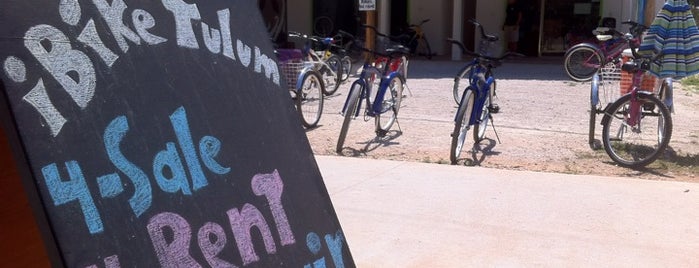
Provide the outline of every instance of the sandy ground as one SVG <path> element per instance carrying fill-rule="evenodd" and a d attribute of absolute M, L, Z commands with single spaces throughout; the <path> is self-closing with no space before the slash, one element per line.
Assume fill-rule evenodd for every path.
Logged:
<path fill-rule="evenodd" d="M 494 116 L 495 129 L 500 139 L 500 144 L 493 129 L 489 127 L 485 140 L 473 147 L 466 148 L 459 165 L 549 172 L 637 177 L 642 179 L 686 181 L 699 182 L 699 93 L 684 91 L 679 83 L 675 83 L 675 107 L 673 135 L 666 157 L 642 170 L 635 170 L 619 167 L 613 163 L 603 150 L 591 150 L 588 143 L 589 99 L 590 83 L 573 83 L 566 77 L 560 64 L 548 63 L 530 64 L 519 62 L 509 62 L 494 71 L 498 80 L 497 101 L 502 111 Z M 379 139 L 374 133 L 372 117 L 368 122 L 359 117 L 351 122 L 344 156 L 448 164 L 453 120 L 457 108 L 452 96 L 453 76 L 464 63 L 445 61 L 415 61 L 411 62 L 408 83 L 410 90 L 403 101 L 398 123 L 386 137 Z M 342 121 L 340 110 L 349 89 L 348 82 L 333 96 L 326 98 L 324 112 L 318 127 L 306 132 L 314 152 L 321 155 L 336 155 L 335 148 Z M 601 138 L 601 126 L 598 125 L 597 136 Z"/>

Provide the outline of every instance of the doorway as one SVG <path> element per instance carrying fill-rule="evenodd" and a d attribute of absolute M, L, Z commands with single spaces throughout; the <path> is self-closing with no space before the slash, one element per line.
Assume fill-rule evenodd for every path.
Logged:
<path fill-rule="evenodd" d="M 542 27 L 541 52 L 549 54 L 557 54 L 564 53 L 570 47 L 578 43 L 588 41 L 592 39 L 592 30 L 597 27 L 600 20 L 600 0 L 559 0 L 551 1 L 541 0 L 544 4 L 544 15 Z"/>
<path fill-rule="evenodd" d="M 390 10 L 391 17 L 390 18 L 390 35 L 399 35 L 405 31 L 408 26 L 408 0 L 394 0 L 390 1 L 391 5 Z"/>
<path fill-rule="evenodd" d="M 463 42 L 467 49 L 472 50 L 470 51 L 475 51 L 475 34 L 476 34 L 474 25 L 468 22 L 469 19 L 476 18 L 477 1 L 463 1 L 463 16 L 464 20 L 462 23 L 462 32 Z"/>
<path fill-rule="evenodd" d="M 518 45 L 518 52 L 528 56 L 538 56 L 539 52 L 540 21 L 541 19 L 541 8 L 542 0 L 519 0 L 522 10 L 522 20 L 520 24 L 520 37 Z"/>

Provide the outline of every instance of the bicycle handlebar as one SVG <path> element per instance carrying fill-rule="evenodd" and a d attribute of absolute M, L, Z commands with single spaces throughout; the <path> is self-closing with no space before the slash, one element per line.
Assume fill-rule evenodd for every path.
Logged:
<path fill-rule="evenodd" d="M 352 42 L 351 45 L 350 49 L 355 49 L 366 52 L 371 53 L 378 56 L 390 58 L 395 53 L 384 53 L 366 48 L 358 45 L 357 44 L 356 42 Z M 353 40 L 357 38 L 354 35 L 342 30 L 338 30 L 338 34 L 349 38 Z"/>
<path fill-rule="evenodd" d="M 487 41 L 494 42 L 499 40 L 499 38 L 497 36 L 491 35 L 486 34 L 484 27 L 477 21 L 473 18 L 469 19 L 468 21 L 471 23 L 478 29 L 476 30 L 480 29 L 481 37 L 487 40 Z"/>
<path fill-rule="evenodd" d="M 451 38 L 447 38 L 446 40 L 458 46 L 462 51 L 462 53 L 472 56 L 490 61 L 500 62 L 506 58 L 513 56 L 522 57 L 526 56 L 525 55 L 518 53 L 511 52 L 507 52 L 503 55 L 500 57 L 494 57 L 483 55 L 479 53 L 469 51 L 461 41 L 455 40 Z"/>

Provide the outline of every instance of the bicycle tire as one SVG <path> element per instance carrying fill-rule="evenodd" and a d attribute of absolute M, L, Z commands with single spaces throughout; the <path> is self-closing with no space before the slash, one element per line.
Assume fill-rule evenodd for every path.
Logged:
<path fill-rule="evenodd" d="M 432 52 L 431 47 L 425 35 L 423 34 L 422 38 L 418 39 L 418 46 L 417 50 L 418 50 L 416 54 L 423 56 L 427 59 L 430 60 L 432 59 Z M 420 48 L 422 48 L 426 51 L 421 51 Z M 420 43 L 422 43 L 422 47 L 421 45 Z"/>
<path fill-rule="evenodd" d="M 333 55 L 323 61 L 328 65 L 322 65 L 321 74 L 323 75 L 324 89 L 323 93 L 327 96 L 334 94 L 338 89 L 341 82 L 341 78 L 342 66 L 341 59 L 337 55 Z"/>
<path fill-rule="evenodd" d="M 583 61 L 587 58 L 586 56 L 595 57 L 593 58 L 589 58 L 597 61 L 597 63 L 600 67 L 604 65 L 602 55 L 599 54 L 597 50 L 587 46 L 581 46 L 570 51 L 565 55 L 564 64 L 564 68 L 568 76 L 573 80 L 579 82 L 583 82 L 591 80 L 592 77 L 600 68 L 585 67 Z M 579 67 L 582 70 L 578 70 Z M 585 53 L 590 53 L 589 55 Z"/>
<path fill-rule="evenodd" d="M 340 81 L 340 82 L 344 82 L 348 80 L 350 76 L 352 69 L 352 61 L 350 57 L 349 56 L 345 56 L 341 58 L 342 70 Z"/>
<path fill-rule="evenodd" d="M 458 74 L 454 80 L 453 93 L 453 97 L 456 104 L 459 105 L 464 91 L 469 87 L 470 83 L 470 81 L 469 76 L 474 65 L 468 65 L 462 72 Z M 462 84 L 466 85 L 463 90 L 461 88 Z M 466 78 L 465 80 L 464 82 L 464 78 Z"/>
<path fill-rule="evenodd" d="M 599 86 L 599 75 L 595 74 L 592 79 L 591 87 L 590 104 L 589 129 L 588 128 L 589 133 L 588 138 L 589 145 L 592 150 L 600 149 L 598 145 L 595 142 L 596 116 L 597 112 L 597 105 L 596 101 L 600 98 L 594 94 L 599 94 L 598 88 L 596 89 L 594 88 Z"/>
<path fill-rule="evenodd" d="M 317 126 L 322 114 L 324 102 L 323 90 L 324 86 L 322 82 L 321 77 L 316 71 L 309 71 L 304 74 L 302 79 L 301 88 L 297 89 L 296 103 L 298 112 L 299 112 L 303 126 L 307 128 L 313 128 Z M 317 106 L 317 109 L 312 107 Z"/>
<path fill-rule="evenodd" d="M 473 93 L 473 89 L 469 86 L 464 92 L 462 98 L 462 102 L 465 105 L 460 105 L 457 111 L 454 130 L 451 135 L 452 137 L 450 153 L 450 159 L 452 165 L 456 165 L 461 154 L 465 140 L 466 134 L 468 131 L 470 118 L 473 110 L 474 98 Z"/>
<path fill-rule="evenodd" d="M 484 102 L 481 115 L 479 119 L 479 123 L 474 125 L 473 138 L 475 143 L 478 143 L 483 140 L 485 136 L 485 132 L 490 119 L 490 110 L 488 107 L 491 103 L 491 96 L 489 95 Z"/>
<path fill-rule="evenodd" d="M 382 110 L 381 113 L 375 116 L 375 122 L 376 132 L 378 136 L 382 136 L 387 133 L 395 122 L 399 111 L 405 82 L 401 75 L 395 76 L 389 81 L 387 90 L 384 93 L 383 103 L 382 106 L 385 111 Z M 391 114 L 386 118 L 386 113 Z"/>
<path fill-rule="evenodd" d="M 313 28 L 315 35 L 320 36 L 330 36 L 330 35 L 334 30 L 334 24 L 331 18 L 327 16 L 320 16 L 315 19 L 313 23 L 314 23 Z"/>
<path fill-rule="evenodd" d="M 336 153 L 341 154 L 351 121 L 357 111 L 360 99 L 360 95 L 362 90 L 362 85 L 356 80 L 352 85 L 345 107 L 343 123 L 340 131 L 336 147 Z"/>
<path fill-rule="evenodd" d="M 612 126 L 616 120 L 617 111 L 631 101 L 632 94 L 628 94 L 615 101 L 606 111 L 603 120 L 603 135 L 602 137 L 605 151 L 613 161 L 621 166 L 631 168 L 641 168 L 653 162 L 664 152 L 668 145 L 672 134 L 672 122 L 669 110 L 659 99 L 650 93 L 643 93 L 639 92 L 636 95 L 639 101 L 645 104 L 652 104 L 654 110 L 657 109 L 658 114 L 657 133 L 657 147 L 653 148 L 652 152 L 643 158 L 637 158 L 640 149 L 646 149 L 647 146 L 634 146 L 623 145 L 616 143 L 613 144 L 610 138 L 610 131 L 612 131 Z M 630 149 L 635 149 L 639 149 L 634 152 L 628 152 L 633 159 L 625 159 L 621 150 Z M 617 133 L 616 140 L 620 135 L 627 127 L 623 121 L 621 127 Z M 643 131 L 635 130 L 631 135 L 639 133 Z M 640 121 L 638 126 L 642 126 Z"/>

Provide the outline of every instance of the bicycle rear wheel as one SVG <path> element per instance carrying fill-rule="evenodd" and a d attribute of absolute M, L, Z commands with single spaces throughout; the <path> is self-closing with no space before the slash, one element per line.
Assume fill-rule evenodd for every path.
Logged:
<path fill-rule="evenodd" d="M 342 70 L 341 75 L 340 82 L 344 82 L 349 79 L 351 73 L 352 67 L 352 62 L 350 57 L 349 56 L 345 56 L 341 58 Z"/>
<path fill-rule="evenodd" d="M 320 72 L 322 74 L 324 85 L 324 89 L 323 93 L 326 95 L 331 95 L 335 93 L 339 87 L 340 83 L 342 70 L 342 65 L 341 60 L 337 55 L 333 55 L 325 60 L 326 65 L 322 65 Z"/>
<path fill-rule="evenodd" d="M 402 99 L 404 84 L 403 78 L 399 75 L 391 79 L 385 92 L 382 104 L 382 109 L 381 113 L 375 116 L 375 123 L 377 136 L 384 136 L 390 129 L 396 120 Z"/>
<path fill-rule="evenodd" d="M 646 166 L 656 160 L 665 150 L 668 145 L 672 132 L 672 123 L 669 109 L 657 98 L 651 94 L 636 93 L 640 105 L 641 114 L 637 124 L 633 126 L 629 125 L 631 108 L 631 94 L 627 94 L 615 102 L 606 110 L 606 114 L 603 120 L 603 142 L 605 150 L 612 160 L 624 167 L 638 168 Z"/>
<path fill-rule="evenodd" d="M 362 90 L 362 85 L 357 81 L 352 84 L 349 95 L 344 108 L 344 118 L 343 122 L 338 139 L 336 147 L 336 153 L 341 154 L 351 121 L 357 111 L 360 99 L 360 95 Z"/>
<path fill-rule="evenodd" d="M 462 151 L 466 136 L 467 133 L 470 127 L 469 124 L 470 118 L 473 111 L 474 101 L 474 97 L 472 87 L 468 87 L 464 92 L 461 103 L 462 103 L 457 111 L 454 130 L 451 135 L 452 137 L 450 155 L 451 164 L 454 165 L 457 163 Z"/>
<path fill-rule="evenodd" d="M 431 60 L 433 55 L 432 56 L 432 51 L 429 43 L 426 38 L 423 34 L 422 38 L 421 38 L 417 40 L 418 44 L 417 43 L 416 53 L 417 55 L 424 56 L 426 59 Z"/>
<path fill-rule="evenodd" d="M 593 74 L 596 73 L 603 64 L 602 56 L 594 48 L 583 46 L 575 49 L 567 53 L 564 60 L 564 68 L 568 76 L 573 80 L 580 82 L 591 80 Z"/>
<path fill-rule="evenodd" d="M 324 87 L 320 75 L 314 71 L 308 71 L 303 75 L 301 88 L 297 89 L 296 100 L 297 109 L 301 117 L 303 125 L 307 128 L 313 128 L 317 125 L 321 117 L 324 103 L 323 89 Z"/>
<path fill-rule="evenodd" d="M 486 130 L 490 119 L 490 111 L 489 107 L 491 103 L 491 95 L 487 96 L 483 106 L 481 115 L 479 119 L 479 124 L 474 125 L 473 138 L 476 144 L 484 139 Z"/>

